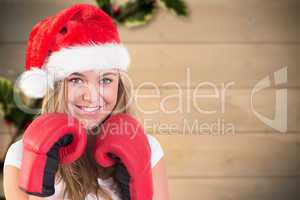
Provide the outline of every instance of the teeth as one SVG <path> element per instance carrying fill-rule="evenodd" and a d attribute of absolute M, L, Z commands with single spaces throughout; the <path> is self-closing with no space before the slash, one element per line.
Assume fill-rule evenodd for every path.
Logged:
<path fill-rule="evenodd" d="M 93 112 L 99 109 L 101 107 L 98 106 L 96 107 L 80 107 L 80 109 L 86 112 Z"/>

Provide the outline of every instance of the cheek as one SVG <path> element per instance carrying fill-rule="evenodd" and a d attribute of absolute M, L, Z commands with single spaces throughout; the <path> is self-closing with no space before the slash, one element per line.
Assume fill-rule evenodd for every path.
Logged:
<path fill-rule="evenodd" d="M 79 98 L 82 93 L 82 89 L 81 87 L 73 86 L 72 84 L 68 84 L 67 91 L 68 91 L 67 93 L 67 97 L 69 102 L 74 102 Z"/>
<path fill-rule="evenodd" d="M 118 87 L 116 85 L 112 85 L 109 87 L 103 88 L 103 91 L 102 95 L 101 95 L 105 102 L 105 103 L 110 105 L 113 106 L 115 105 L 117 101 L 118 91 Z"/>

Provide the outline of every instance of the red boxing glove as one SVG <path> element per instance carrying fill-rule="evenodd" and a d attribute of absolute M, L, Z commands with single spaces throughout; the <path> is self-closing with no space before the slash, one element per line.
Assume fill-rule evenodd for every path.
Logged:
<path fill-rule="evenodd" d="M 74 118 L 69 117 L 66 113 L 48 113 L 40 116 L 33 121 L 28 127 L 24 133 L 23 140 L 23 155 L 20 175 L 19 180 L 19 187 L 29 194 L 44 197 L 49 196 L 54 194 L 55 175 L 58 169 L 58 164 L 67 164 L 76 160 L 81 156 L 85 149 L 87 141 L 86 133 L 79 121 Z"/>
<path fill-rule="evenodd" d="M 130 176 L 129 183 L 130 200 L 152 200 L 153 194 L 152 167 L 151 169 L 151 151 L 147 137 L 142 126 L 134 118 L 129 115 L 124 113 L 120 113 L 109 117 L 101 126 L 101 133 L 97 137 L 93 153 L 98 164 L 104 167 L 109 167 L 115 164 L 116 160 L 111 155 L 117 156 L 125 166 Z"/>

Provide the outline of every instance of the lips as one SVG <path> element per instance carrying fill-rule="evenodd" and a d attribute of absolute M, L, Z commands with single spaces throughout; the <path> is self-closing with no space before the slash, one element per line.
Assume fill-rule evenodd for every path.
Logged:
<path fill-rule="evenodd" d="M 101 106 L 89 107 L 85 106 L 75 105 L 75 106 L 81 115 L 82 114 L 89 115 L 93 115 L 97 113 L 101 108 Z"/>
<path fill-rule="evenodd" d="M 101 106 L 92 107 L 88 107 L 80 106 L 76 105 L 78 108 L 86 112 L 93 112 L 101 108 L 99 107 Z"/>

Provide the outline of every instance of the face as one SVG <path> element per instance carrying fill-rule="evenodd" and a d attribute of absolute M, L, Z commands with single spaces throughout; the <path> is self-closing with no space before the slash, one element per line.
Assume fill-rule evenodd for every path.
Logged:
<path fill-rule="evenodd" d="M 118 87 L 119 79 L 119 74 L 117 70 L 106 70 L 98 71 L 90 70 L 92 71 L 79 72 L 73 73 L 67 77 L 67 101 L 68 109 L 72 116 L 76 117 L 85 127 L 86 129 L 90 129 L 94 127 L 100 123 L 111 113 L 117 102 Z"/>

